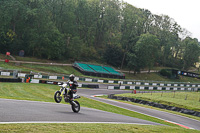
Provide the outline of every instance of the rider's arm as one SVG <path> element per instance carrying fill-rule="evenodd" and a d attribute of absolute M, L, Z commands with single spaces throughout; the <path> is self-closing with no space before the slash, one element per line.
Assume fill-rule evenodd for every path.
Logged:
<path fill-rule="evenodd" d="M 76 81 L 75 80 L 73 84 L 77 87 L 78 86 L 78 82 Z"/>
<path fill-rule="evenodd" d="M 69 85 L 69 81 L 67 81 L 66 84 Z"/>

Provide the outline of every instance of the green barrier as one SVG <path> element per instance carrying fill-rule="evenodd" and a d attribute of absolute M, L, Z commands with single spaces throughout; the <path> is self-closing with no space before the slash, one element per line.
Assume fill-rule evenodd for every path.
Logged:
<path fill-rule="evenodd" d="M 138 86 L 136 86 L 135 89 L 140 89 L 140 87 Z"/>
<path fill-rule="evenodd" d="M 58 76 L 57 79 L 62 79 L 62 77 Z"/>
<path fill-rule="evenodd" d="M 119 82 L 115 80 L 114 83 L 118 83 Z"/>
<path fill-rule="evenodd" d="M 98 82 L 98 80 L 96 79 L 92 79 L 92 82 Z"/>
<path fill-rule="evenodd" d="M 129 82 L 125 81 L 124 80 L 123 84 L 127 84 Z"/>
<path fill-rule="evenodd" d="M 130 89 L 130 86 L 125 86 L 125 89 Z"/>
<path fill-rule="evenodd" d="M 108 83 L 108 80 L 104 80 L 103 83 Z"/>
<path fill-rule="evenodd" d="M 157 90 L 157 87 L 153 87 L 153 90 Z"/>
<path fill-rule="evenodd" d="M 42 75 L 42 78 L 47 79 L 49 79 L 49 76 Z"/>
<path fill-rule="evenodd" d="M 119 86 L 114 86 L 114 89 L 120 89 Z"/>

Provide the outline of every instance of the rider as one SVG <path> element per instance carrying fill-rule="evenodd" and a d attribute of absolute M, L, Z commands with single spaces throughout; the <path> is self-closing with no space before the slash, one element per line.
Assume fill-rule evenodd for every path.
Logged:
<path fill-rule="evenodd" d="M 68 84 L 70 88 L 68 94 L 70 95 L 70 99 L 73 100 L 73 93 L 74 95 L 77 91 L 78 82 L 74 80 L 75 78 L 75 77 L 72 73 L 69 77 L 69 80 L 67 82 L 67 86 Z"/>

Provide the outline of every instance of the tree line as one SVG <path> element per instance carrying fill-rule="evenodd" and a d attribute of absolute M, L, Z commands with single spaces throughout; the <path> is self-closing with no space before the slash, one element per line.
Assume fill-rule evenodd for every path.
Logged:
<path fill-rule="evenodd" d="M 103 62 L 119 68 L 128 68 L 137 72 L 144 68 L 152 69 L 154 65 L 172 67 L 187 70 L 197 62 L 199 61 L 199 57 L 200 49 L 198 39 L 190 37 L 190 33 L 179 25 L 174 19 L 166 15 L 158 15 L 152 14 L 149 10 L 137 8 L 125 2 L 118 0 L 0 0 L 0 52 L 3 53 L 9 51 L 13 54 L 17 55 L 20 50 L 24 50 L 26 56 L 32 56 L 40 58 L 56 60 L 85 61 L 92 61 Z"/>

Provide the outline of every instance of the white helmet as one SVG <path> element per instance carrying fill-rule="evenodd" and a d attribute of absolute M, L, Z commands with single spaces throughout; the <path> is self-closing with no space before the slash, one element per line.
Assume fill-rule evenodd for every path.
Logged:
<path fill-rule="evenodd" d="M 69 77 L 70 81 L 74 81 L 75 75 L 71 74 Z"/>

